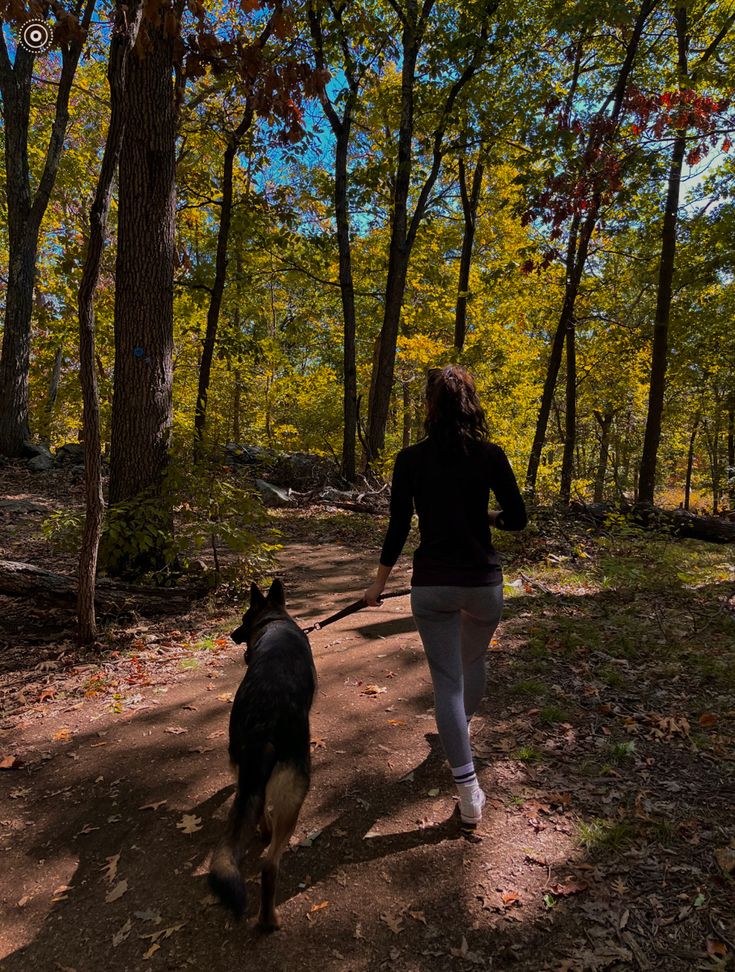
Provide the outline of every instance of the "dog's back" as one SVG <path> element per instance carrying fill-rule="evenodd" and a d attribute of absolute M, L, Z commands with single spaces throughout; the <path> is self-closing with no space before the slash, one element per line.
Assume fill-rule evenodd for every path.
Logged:
<path fill-rule="evenodd" d="M 276 580 L 265 598 L 255 585 L 251 591 L 251 604 L 241 626 L 231 636 L 238 642 L 247 641 L 248 670 L 237 691 L 230 718 L 229 756 L 238 776 L 238 787 L 225 835 L 215 852 L 210 870 L 210 883 L 223 902 L 239 916 L 245 909 L 245 888 L 240 869 L 244 849 L 259 823 L 266 839 L 270 841 L 262 876 L 261 906 L 258 921 L 263 928 L 272 929 L 280 925 L 274 905 L 276 883 L 280 858 L 294 829 L 310 781 L 310 741 L 309 714 L 315 688 L 315 672 L 308 638 L 285 612 L 283 588 Z"/>

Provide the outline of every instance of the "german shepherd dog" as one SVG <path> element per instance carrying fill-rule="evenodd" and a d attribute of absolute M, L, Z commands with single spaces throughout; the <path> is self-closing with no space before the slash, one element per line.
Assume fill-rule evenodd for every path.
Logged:
<path fill-rule="evenodd" d="M 237 644 L 246 643 L 247 670 L 235 696 L 229 724 L 229 757 L 237 778 L 237 789 L 224 834 L 213 855 L 209 876 L 211 888 L 238 918 L 245 912 L 246 892 L 240 868 L 245 851 L 259 827 L 268 847 L 261 877 L 261 902 L 257 925 L 267 931 L 281 927 L 274 903 L 280 859 L 294 830 L 310 781 L 310 736 L 309 715 L 316 684 L 316 673 L 308 638 L 286 612 L 283 584 L 276 578 L 266 597 L 255 583 L 251 586 L 249 607 L 240 626 L 230 635 Z"/>

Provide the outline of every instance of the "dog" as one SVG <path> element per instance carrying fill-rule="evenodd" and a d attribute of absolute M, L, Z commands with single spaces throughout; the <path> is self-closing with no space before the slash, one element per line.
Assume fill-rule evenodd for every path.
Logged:
<path fill-rule="evenodd" d="M 229 758 L 237 779 L 237 789 L 224 834 L 213 855 L 209 874 L 210 888 L 239 919 L 245 913 L 246 893 L 240 866 L 247 847 L 259 829 L 268 846 L 261 876 L 261 901 L 257 925 L 268 932 L 281 927 L 275 901 L 280 859 L 294 830 L 310 781 L 311 742 L 309 716 L 316 685 L 316 672 L 308 638 L 286 611 L 283 583 L 276 578 L 265 596 L 256 583 L 251 586 L 249 607 L 231 638 L 238 644 L 246 643 L 247 671 L 237 691 L 232 708 L 229 727 Z"/>

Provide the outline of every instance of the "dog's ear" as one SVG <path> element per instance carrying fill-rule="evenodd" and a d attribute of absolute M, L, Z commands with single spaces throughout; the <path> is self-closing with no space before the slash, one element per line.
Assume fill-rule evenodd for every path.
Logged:
<path fill-rule="evenodd" d="M 260 609 L 264 604 L 266 599 L 262 592 L 256 583 L 254 581 L 251 585 L 250 594 L 250 607 L 254 609 Z"/>
<path fill-rule="evenodd" d="M 267 596 L 267 601 L 280 607 L 285 607 L 285 593 L 283 584 L 280 579 L 276 578 L 272 583 Z"/>

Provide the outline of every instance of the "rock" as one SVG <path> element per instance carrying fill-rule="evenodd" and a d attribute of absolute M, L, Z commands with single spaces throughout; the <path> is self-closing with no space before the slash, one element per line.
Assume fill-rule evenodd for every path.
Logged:
<path fill-rule="evenodd" d="M 24 458 L 31 459 L 41 456 L 51 457 L 51 453 L 47 446 L 41 443 L 37 444 L 27 440 L 23 442 L 22 453 Z"/>
<path fill-rule="evenodd" d="M 56 450 L 55 459 L 57 463 L 63 463 L 84 464 L 84 445 L 81 443 L 65 443 Z"/>
<path fill-rule="evenodd" d="M 260 479 L 255 479 L 255 484 L 259 491 L 266 506 L 281 507 L 294 505 L 295 501 L 286 490 Z"/>
<path fill-rule="evenodd" d="M 51 470 L 54 466 L 54 461 L 51 455 L 38 454 L 33 458 L 28 461 L 27 465 L 28 469 L 34 472 L 43 472 Z"/>

